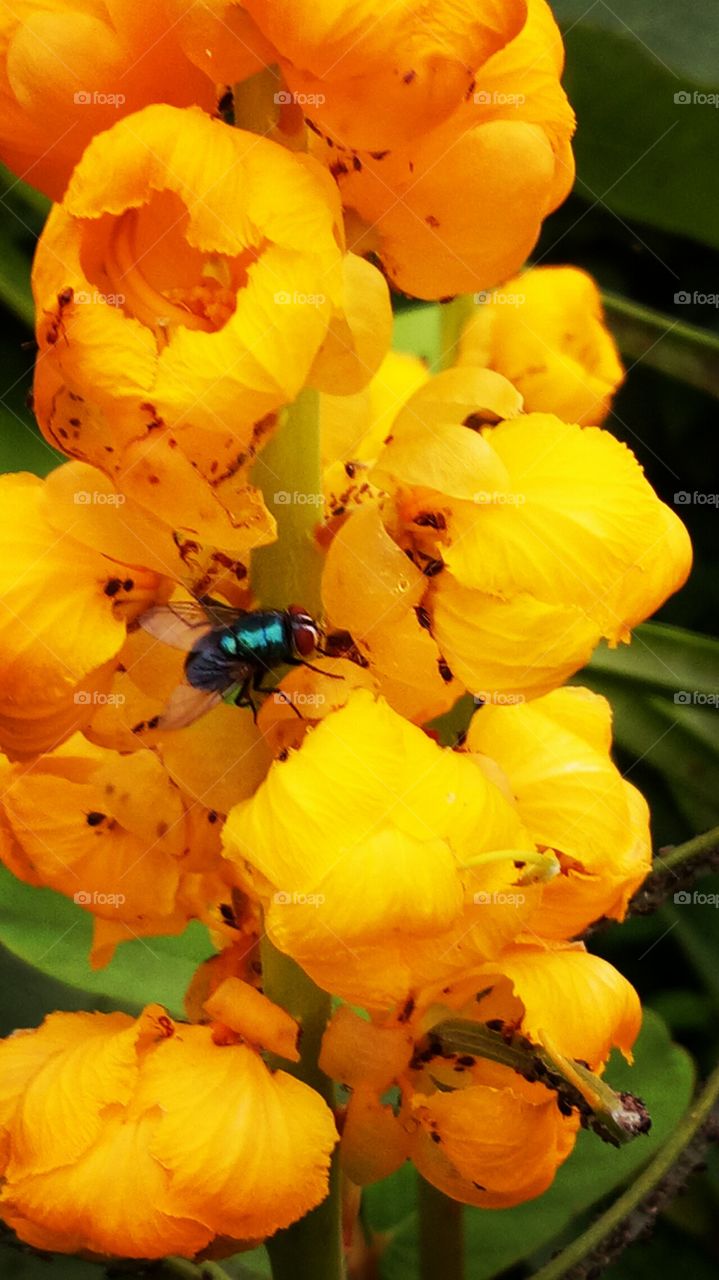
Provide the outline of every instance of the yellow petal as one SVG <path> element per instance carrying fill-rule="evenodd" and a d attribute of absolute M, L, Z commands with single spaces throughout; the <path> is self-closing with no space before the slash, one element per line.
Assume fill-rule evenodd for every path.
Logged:
<path fill-rule="evenodd" d="M 463 0 L 460 4 L 439 0 L 429 12 L 405 2 L 392 6 L 378 23 L 375 8 L 366 0 L 345 0 L 340 4 L 289 3 L 285 0 L 249 0 L 244 6 L 270 41 L 281 53 L 288 84 L 297 93 L 319 95 L 310 99 L 311 115 L 346 146 L 370 149 L 390 147 L 421 134 L 448 115 L 470 89 L 474 70 L 518 31 L 525 18 L 525 5 L 517 2 L 500 4 L 497 0 L 485 0 L 479 5 Z"/>
<path fill-rule="evenodd" d="M 451 541 L 444 558 L 462 584 L 492 593 L 507 595 L 525 591 L 547 604 L 571 604 L 584 610 L 611 640 L 623 639 L 630 628 L 657 608 L 683 582 L 690 568 L 691 552 L 688 536 L 679 519 L 655 495 L 630 450 L 605 431 L 565 424 L 548 415 L 532 414 L 492 429 L 489 441 L 508 470 L 512 486 L 505 500 L 454 510 L 450 531 Z"/>
<path fill-rule="evenodd" d="M 377 372 L 390 346 L 392 334 L 392 310 L 386 281 L 376 267 L 354 254 L 346 254 L 343 260 L 344 295 L 341 309 L 334 314 L 308 377 L 308 383 L 321 391 L 337 395 L 348 395 L 359 392 Z"/>
<path fill-rule="evenodd" d="M 298 1023 L 291 1016 L 261 993 L 234 975 L 224 979 L 205 1004 L 205 1010 L 210 1017 L 237 1032 L 251 1044 L 262 1047 L 291 1061 L 297 1062 L 301 1059 L 297 1046 L 300 1030 Z"/>
<path fill-rule="evenodd" d="M 537 697 L 553 689 L 586 664 L 599 639 L 599 629 L 574 604 L 548 605 L 525 593 L 506 600 L 461 586 L 446 569 L 435 581 L 430 603 L 433 634 L 451 669 L 468 689 L 486 701 Z"/>
<path fill-rule="evenodd" d="M 508 978 L 524 1008 L 521 1028 L 534 1042 L 541 1043 L 544 1034 L 567 1057 L 586 1061 L 594 1069 L 606 1061 L 612 1048 L 617 1046 L 628 1059 L 641 1026 L 641 1008 L 636 992 L 623 976 L 601 957 L 589 953 L 578 945 L 543 949 L 535 947 L 514 948 L 503 955 L 497 969 Z"/>
<path fill-rule="evenodd" d="M 412 1101 L 412 1114 L 419 1120 L 421 1128 L 413 1143 L 411 1155 L 423 1176 L 453 1198 L 487 1208 L 509 1207 L 537 1196 L 551 1184 L 558 1166 L 569 1153 L 573 1144 L 573 1124 L 560 1115 L 553 1097 L 549 1094 L 542 1103 L 529 1102 L 510 1088 L 497 1089 L 480 1085 L 426 1097 L 415 1095 Z"/>
<path fill-rule="evenodd" d="M 532 269 L 510 280 L 473 314 L 460 337 L 459 363 L 486 364 L 508 378 L 523 395 L 527 411 L 553 412 L 566 421 L 598 426 L 610 411 L 612 395 L 623 379 L 623 370 L 614 341 L 605 324 L 598 288 L 590 276 L 574 267 L 545 267 Z"/>
<path fill-rule="evenodd" d="M 183 1027 L 181 1034 L 165 1041 L 146 1063 L 135 1105 L 144 1108 L 162 1105 L 163 1117 L 151 1143 L 152 1154 L 173 1176 L 160 1204 L 169 1212 L 186 1214 L 208 1223 L 216 1233 L 240 1239 L 260 1239 L 304 1215 L 326 1196 L 329 1158 L 337 1137 L 331 1112 L 322 1099 L 306 1085 L 281 1071 L 271 1074 L 257 1053 L 243 1045 L 218 1047 L 212 1044 L 209 1029 Z"/>

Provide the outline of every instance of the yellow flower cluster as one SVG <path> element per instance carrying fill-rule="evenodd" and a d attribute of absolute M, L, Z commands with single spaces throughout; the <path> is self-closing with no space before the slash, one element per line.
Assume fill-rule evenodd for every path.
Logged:
<path fill-rule="evenodd" d="M 311 1086 L 267 1065 L 263 1053 L 297 1063 L 298 1023 L 258 990 L 257 953 L 262 937 L 341 1002 L 326 1031 L 320 1066 L 353 1091 L 342 1122 L 341 1161 L 352 1183 L 372 1182 L 410 1158 L 428 1180 L 462 1202 L 501 1208 L 541 1194 L 573 1147 L 577 1124 L 549 1088 L 479 1056 L 461 1059 L 433 1051 L 430 1031 L 445 1017 L 518 1029 L 532 1044 L 601 1072 L 613 1045 L 629 1056 L 641 1022 L 637 996 L 620 974 L 576 940 L 598 916 L 621 919 L 651 860 L 647 805 L 611 762 L 611 708 L 587 689 L 563 686 L 603 639 L 618 645 L 687 577 L 692 552 L 682 522 L 657 498 L 632 453 L 601 426 L 623 373 L 591 279 L 567 267 L 518 272 L 549 213 L 570 189 L 573 116 L 560 84 L 563 48 L 546 0 L 399 2 L 388 12 L 354 1 L 20 1 L 0 17 L 3 159 L 57 200 L 38 245 L 33 272 L 38 351 L 33 402 L 43 436 L 68 458 L 44 480 L 25 474 L 0 477 L 0 857 L 18 878 L 72 897 L 94 916 L 93 965 L 106 965 L 121 942 L 207 924 L 217 951 L 192 981 L 185 1023 L 150 1005 L 141 1016 L 61 1014 L 0 1044 L 0 1216 L 36 1248 L 144 1258 L 234 1251 L 293 1223 L 326 1197 L 336 1119 Z M 390 282 L 423 300 L 482 290 L 450 367 L 432 377 L 420 361 L 391 352 Z M 316 568 L 299 582 L 314 618 L 268 581 L 267 554 Z M 286 492 L 276 468 L 282 450 L 314 469 L 316 492 Z M 469 693 L 474 709 L 453 748 L 429 726 Z M 284 672 L 272 697 L 261 680 Z M 523 304 L 503 306 L 499 285 Z"/>

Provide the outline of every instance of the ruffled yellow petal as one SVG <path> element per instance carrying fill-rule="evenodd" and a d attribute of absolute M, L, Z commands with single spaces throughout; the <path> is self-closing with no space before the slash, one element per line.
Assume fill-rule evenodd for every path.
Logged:
<path fill-rule="evenodd" d="M 271 1074 L 257 1053 L 243 1045 L 214 1047 L 208 1029 L 183 1027 L 180 1034 L 165 1041 L 149 1060 L 141 1079 L 134 1106 L 144 1109 L 163 1107 L 163 1119 L 151 1141 L 151 1153 L 162 1166 L 171 1170 L 171 1180 L 162 1201 L 167 1212 L 182 1213 L 208 1223 L 213 1232 L 239 1239 L 260 1239 L 304 1215 L 326 1196 L 330 1154 L 337 1140 L 332 1113 L 319 1096 L 302 1083 L 281 1071 Z"/>
<path fill-rule="evenodd" d="M 457 363 L 486 365 L 506 376 L 523 395 L 527 411 L 553 412 L 566 421 L 599 426 L 610 410 L 612 397 L 623 378 L 623 368 L 613 339 L 605 324 L 599 291 L 592 277 L 574 267 L 543 267 L 530 270 L 510 280 L 478 307 L 462 332 Z"/>
<path fill-rule="evenodd" d="M 175 20 L 178 40 L 188 58 L 204 72 L 216 84 L 232 84 L 254 74 L 276 61 L 276 52 L 244 9 L 234 0 L 203 0 L 202 5 L 188 4 L 186 0 L 165 0 L 170 18 Z"/>
<path fill-rule="evenodd" d="M 692 559 L 688 534 L 678 517 L 659 501 L 630 450 L 605 431 L 566 424 L 549 415 L 532 414 L 492 429 L 488 440 L 508 470 L 512 486 L 502 501 L 454 508 L 445 560 L 459 581 L 478 590 L 507 596 L 526 591 L 548 605 L 570 604 L 581 608 L 613 642 L 625 638 L 632 626 L 655 610 L 686 579 Z"/>
<path fill-rule="evenodd" d="M 161 584 L 157 574 L 112 560 L 73 537 L 74 522 L 57 522 L 53 493 L 46 483 L 32 476 L 20 474 L 3 477 L 0 522 L 0 686 L 0 742 L 18 758 L 51 747 L 90 720 L 97 700 L 105 698 L 114 661 L 124 641 L 126 623 L 142 612 L 152 601 Z M 90 491 L 84 495 L 90 502 L 94 495 Z"/>
<path fill-rule="evenodd" d="M 587 1061 L 593 1070 L 606 1061 L 613 1047 L 617 1046 L 628 1059 L 641 1026 L 641 1008 L 636 992 L 623 976 L 601 957 L 589 953 L 578 945 L 542 949 L 529 946 L 511 949 L 504 953 L 496 967 L 486 965 L 481 972 L 500 972 L 508 979 L 523 1007 L 521 1028 L 534 1042 L 541 1043 L 544 1037 L 566 1057 Z"/>
<path fill-rule="evenodd" d="M 325 337 L 307 379 L 311 385 L 329 394 L 346 396 L 361 391 L 378 370 L 390 346 L 392 335 L 392 310 L 386 281 L 376 267 L 354 254 L 346 254 L 342 264 L 344 288 L 341 308 L 331 318 Z"/>
<path fill-rule="evenodd" d="M 404 1 L 391 7 L 378 22 L 375 7 L 366 0 L 345 0 L 340 4 L 289 3 L 285 0 L 246 0 L 245 7 L 267 38 L 278 49 L 289 86 L 307 105 L 307 112 L 343 146 L 375 149 L 395 146 L 426 131 L 449 114 L 471 88 L 474 70 L 517 33 L 525 19 L 525 4 L 518 0 L 451 3 L 441 0 L 428 10 Z"/>
<path fill-rule="evenodd" d="M 495 1088 L 478 1085 L 428 1097 L 417 1094 L 413 1096 L 411 1113 L 421 1125 L 412 1143 L 411 1156 L 422 1175 L 452 1198 L 486 1208 L 509 1207 L 537 1196 L 551 1184 L 558 1166 L 572 1150 L 576 1125 L 560 1115 L 553 1097 L 545 1092 L 543 1101 L 531 1102 L 509 1087 Z"/>
<path fill-rule="evenodd" d="M 423 624 L 421 603 L 428 582 L 386 532 L 377 506 L 369 503 L 354 512 L 331 543 L 324 567 L 322 589 L 325 612 L 331 626 L 348 630 L 378 682 L 379 689 L 395 710 L 420 723 L 448 710 L 462 691 L 441 662 L 441 653 Z"/>
<path fill-rule="evenodd" d="M 55 1015 L 38 1030 L 0 1043 L 4 1085 L 0 1105 L 3 1149 L 8 1157 L 0 1203 L 0 1215 L 27 1241 L 41 1248 L 147 1258 L 177 1253 L 192 1256 L 217 1236 L 238 1240 L 260 1239 L 304 1215 L 326 1196 L 329 1158 L 337 1137 L 331 1111 L 309 1087 L 279 1071 L 272 1075 L 258 1054 L 243 1044 L 216 1045 L 210 1028 L 175 1024 L 159 1006 L 148 1008 L 136 1022 L 123 1015 Z"/>
<path fill-rule="evenodd" d="M 206 808 L 189 808 L 155 754 L 147 750 L 124 755 L 92 745 L 78 735 L 55 752 L 40 759 L 30 771 L 17 765 L 7 776 L 2 802 L 3 821 L 32 879 L 66 894 L 93 914 L 109 922 L 128 926 L 124 935 L 116 930 L 114 939 L 156 932 L 177 932 L 191 918 L 202 915 L 223 890 L 217 833 Z M 9 865 L 17 864 L 10 849 Z"/>
<path fill-rule="evenodd" d="M 364 1186 L 388 1177 L 400 1167 L 408 1157 L 410 1149 L 410 1136 L 399 1117 L 395 1115 L 391 1106 L 382 1104 L 373 1089 L 362 1084 L 353 1093 L 343 1117 L 340 1157 L 343 1171 L 350 1180 L 359 1186 Z"/>
<path fill-rule="evenodd" d="M 343 708 L 322 720 L 290 759 L 276 761 L 255 796 L 232 809 L 223 832 L 226 855 L 233 863 L 240 883 L 250 883 L 264 900 L 266 929 L 281 950 L 291 953 L 320 981 L 351 1000 L 361 993 L 374 1008 L 400 998 L 434 966 L 451 971 L 466 960 L 466 951 L 452 949 L 462 937 L 474 958 L 494 953 L 493 936 L 514 936 L 521 928 L 524 915 L 507 902 L 507 914 L 473 907 L 475 918 L 465 918 L 465 899 L 492 885 L 493 871 L 504 885 L 519 878 L 513 860 L 532 845 L 516 814 L 500 791 L 469 758 L 439 748 L 427 736 L 363 691 L 357 691 Z M 471 870 L 472 859 L 488 850 L 518 851 L 498 854 L 498 868 Z"/>
<path fill-rule="evenodd" d="M 37 0 L 4 6 L 0 21 L 0 71 L 4 89 L 0 149 L 4 162 L 54 199 L 60 198 L 74 165 L 93 136 L 115 124 L 118 117 L 154 101 L 188 105 L 196 101 L 209 111 L 214 107 L 214 86 L 201 75 L 183 53 L 165 0 L 149 9 L 141 0 L 108 1 L 96 3 L 45 4 Z"/>
<path fill-rule="evenodd" d="M 244 1040 L 258 1047 L 262 1047 L 291 1061 L 298 1062 L 300 1057 L 297 1046 L 300 1030 L 298 1023 L 291 1016 L 261 993 L 235 975 L 224 979 L 206 1002 L 204 1007 L 209 1017 L 238 1033 Z"/>
<path fill-rule="evenodd" d="M 467 688 L 487 701 L 503 701 L 539 696 L 553 689 L 586 664 L 600 637 L 599 629 L 574 604 L 548 605 L 526 593 L 503 599 L 462 586 L 446 570 L 435 581 L 429 603 L 433 634 L 451 669 Z"/>
<path fill-rule="evenodd" d="M 361 1017 L 345 1004 L 336 1010 L 324 1034 L 319 1062 L 321 1069 L 332 1078 L 353 1088 L 364 1084 L 380 1092 L 386 1090 L 407 1068 L 414 1048 L 412 1032 L 406 1026 L 378 1025 Z"/>
<path fill-rule="evenodd" d="M 157 1259 L 169 1253 L 192 1256 L 209 1243 L 213 1233 L 204 1222 L 164 1211 L 161 1206 L 170 1177 L 148 1150 L 160 1118 L 147 1113 L 131 1124 L 112 1114 L 104 1122 L 97 1143 L 77 1162 L 36 1177 L 21 1178 L 5 1187 L 0 1195 L 0 1213 L 21 1239 L 38 1248 L 66 1253 L 89 1251 L 96 1254 Z"/>
<path fill-rule="evenodd" d="M 147 108 L 94 139 L 74 173 L 66 198 L 49 219 L 36 255 L 33 279 L 42 359 L 37 364 L 35 392 L 37 417 L 47 437 L 67 452 L 99 466 L 144 507 L 158 512 L 175 528 L 203 529 L 207 541 L 232 548 L 247 530 L 246 547 L 271 538 L 273 525 L 247 481 L 246 468 L 281 406 L 294 399 L 306 381 L 322 345 L 322 382 L 362 386 L 384 355 L 389 314 L 386 285 L 373 267 L 349 261 L 344 279 L 339 201 L 331 179 L 317 162 L 250 133 L 232 129 L 200 112 L 157 105 Z M 184 518 L 171 501 L 177 484 L 187 496 Z M 358 303 L 357 275 L 364 283 Z"/>

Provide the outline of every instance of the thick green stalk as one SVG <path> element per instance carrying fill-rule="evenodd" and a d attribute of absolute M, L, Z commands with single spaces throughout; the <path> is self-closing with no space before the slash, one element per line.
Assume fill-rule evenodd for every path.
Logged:
<path fill-rule="evenodd" d="M 313 534 L 321 511 L 321 489 L 318 394 L 306 389 L 283 413 L 277 430 L 255 465 L 253 481 L 262 488 L 267 506 L 277 519 L 277 542 L 252 554 L 252 584 L 257 601 L 267 607 L 284 607 L 295 602 L 315 613 L 319 611 L 321 559 Z M 316 1090 L 332 1109 L 335 1100 L 332 1082 L 320 1071 L 318 1060 L 322 1036 L 331 1012 L 331 996 L 319 989 L 291 958 L 280 953 L 266 937 L 262 944 L 264 991 L 270 998 L 293 1015 L 302 1027 L 300 1063 L 290 1067 L 285 1061 L 276 1063 Z M 343 1273 L 339 1171 L 335 1160 L 331 1171 L 329 1195 L 317 1209 L 286 1230 L 277 1233 L 267 1243 L 275 1280 L 341 1280 Z"/>
<path fill-rule="evenodd" d="M 319 398 L 317 392 L 305 388 L 293 404 L 281 412 L 279 426 L 257 460 L 253 472 L 253 482 L 262 489 L 267 507 L 277 520 L 277 541 L 254 552 L 252 558 L 252 583 L 256 599 L 266 607 L 285 607 L 293 603 L 302 605 L 312 613 L 320 612 L 321 555 L 314 536 L 316 526 L 322 515 L 322 496 L 319 435 Z"/>
<path fill-rule="evenodd" d="M 453 366 L 457 359 L 461 334 L 466 322 L 473 313 L 476 306 L 481 304 L 474 299 L 474 295 L 461 294 L 440 306 L 440 369 L 444 370 Z"/>
<path fill-rule="evenodd" d="M 419 1190 L 420 1248 L 420 1280 L 464 1280 L 464 1252 L 463 1205 L 449 1198 L 425 1180 L 420 1178 Z"/>
<path fill-rule="evenodd" d="M 262 942 L 263 982 L 265 993 L 289 1012 L 301 1023 L 301 1062 L 290 1066 L 283 1060 L 277 1064 L 309 1085 L 322 1096 L 330 1107 L 334 1107 L 334 1091 L 332 1083 L 319 1069 L 318 1060 L 323 1033 L 331 1012 L 331 997 L 319 989 L 291 958 L 280 953 L 266 937 Z M 301 1277 L 313 1280 L 341 1280 L 344 1274 L 341 1229 L 339 1168 L 335 1159 L 331 1170 L 329 1195 L 321 1205 L 287 1230 L 280 1231 L 267 1242 L 274 1280 L 297 1280 Z"/>

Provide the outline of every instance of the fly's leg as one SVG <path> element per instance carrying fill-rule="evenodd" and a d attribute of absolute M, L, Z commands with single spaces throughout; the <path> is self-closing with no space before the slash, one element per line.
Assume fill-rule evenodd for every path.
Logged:
<path fill-rule="evenodd" d="M 261 681 L 267 671 L 258 671 L 253 678 L 253 688 L 255 692 L 266 695 L 271 693 L 287 704 L 300 720 L 304 719 L 292 701 L 284 691 L 275 687 L 267 687 L 262 685 Z"/>

